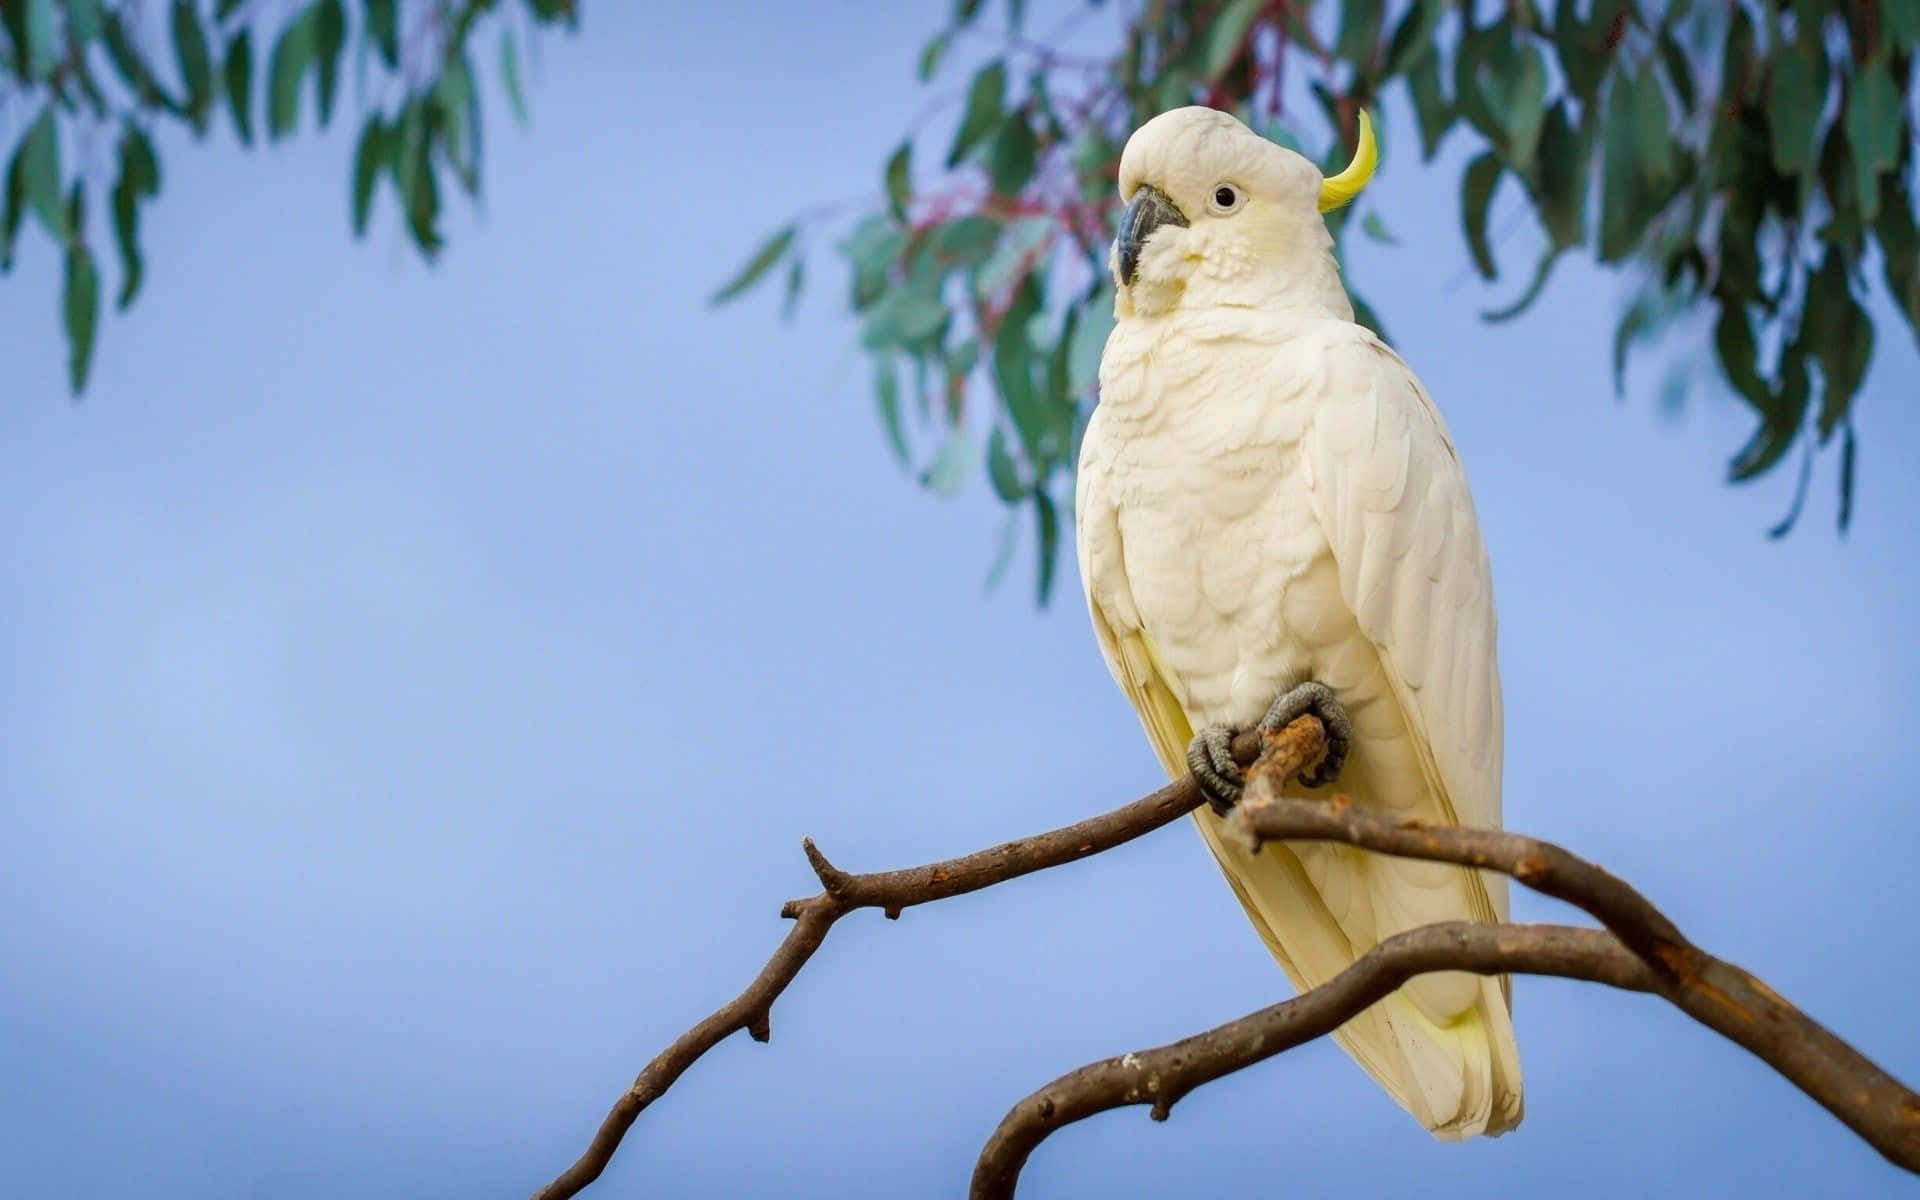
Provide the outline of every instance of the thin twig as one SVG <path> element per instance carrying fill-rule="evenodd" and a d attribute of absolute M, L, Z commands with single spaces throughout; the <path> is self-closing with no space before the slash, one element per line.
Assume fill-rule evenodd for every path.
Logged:
<path fill-rule="evenodd" d="M 812 897 L 787 902 L 781 912 L 796 924 L 746 990 L 689 1030 L 653 1059 L 617 1100 L 581 1158 L 535 1195 L 535 1200 L 567 1200 L 598 1178 L 638 1116 L 708 1050 L 741 1028 L 760 1042 L 770 1037 L 770 1008 L 822 943 L 837 919 L 859 908 L 881 908 L 890 919 L 906 908 L 955 896 L 1105 851 L 1159 828 L 1198 807 L 1203 797 L 1188 777 L 1118 809 L 1048 833 L 1013 841 L 965 856 L 904 870 L 850 875 L 836 868 L 808 838 L 802 846 L 824 890 Z M 1292 772 L 1312 766 L 1325 751 L 1324 728 L 1309 715 L 1268 737 L 1267 758 L 1282 760 Z M 1263 752 L 1259 736 L 1243 733 L 1232 745 L 1236 759 L 1246 766 Z"/>
<path fill-rule="evenodd" d="M 1707 1027 L 1743 1046 L 1832 1113 L 1895 1164 L 1920 1175 L 1920 1097 L 1746 971 L 1697 948 L 1637 890 L 1598 866 L 1554 844 L 1516 834 L 1394 820 L 1337 797 L 1327 802 L 1282 798 L 1275 785 L 1295 773 L 1263 758 L 1250 770 L 1247 796 L 1231 818 L 1231 829 L 1257 847 L 1266 841 L 1333 841 L 1391 855 L 1500 871 L 1539 892 L 1575 904 L 1601 921 L 1610 932 L 1563 927 L 1452 923 L 1423 927 L 1385 940 L 1333 979 L 1288 1001 L 1166 1047 L 1104 1060 L 1061 1077 L 1017 1104 L 1002 1121 L 977 1160 L 972 1200 L 1011 1197 L 1025 1159 L 1060 1126 L 1124 1104 L 1149 1104 L 1158 1120 L 1189 1090 L 1336 1029 L 1414 975 L 1441 969 L 1557 975 L 1658 994 Z"/>

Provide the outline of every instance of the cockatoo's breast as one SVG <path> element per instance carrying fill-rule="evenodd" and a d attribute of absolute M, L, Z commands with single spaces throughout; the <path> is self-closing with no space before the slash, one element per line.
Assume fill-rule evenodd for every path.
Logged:
<path fill-rule="evenodd" d="M 1105 493 L 1116 511 L 1123 568 L 1141 624 L 1164 658 L 1193 724 L 1219 722 L 1238 728 L 1256 722 L 1278 693 L 1323 671 L 1342 643 L 1354 642 L 1371 653 L 1344 603 L 1329 546 L 1310 504 L 1300 440 L 1313 416 L 1317 381 L 1288 369 L 1289 342 L 1248 337 L 1212 314 L 1123 322 L 1103 360 L 1100 434 L 1107 442 Z"/>

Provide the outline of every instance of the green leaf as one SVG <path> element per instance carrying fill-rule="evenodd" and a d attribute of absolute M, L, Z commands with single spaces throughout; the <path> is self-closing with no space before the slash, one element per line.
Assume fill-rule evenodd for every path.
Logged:
<path fill-rule="evenodd" d="M 1850 423 L 1845 427 L 1842 447 L 1838 527 L 1842 535 L 1849 529 L 1853 508 L 1856 454 L 1856 441 L 1853 429 Z"/>
<path fill-rule="evenodd" d="M 1645 230 L 1641 218 L 1642 188 L 1635 134 L 1636 108 L 1630 79 L 1616 76 L 1608 90 L 1606 117 L 1603 123 L 1602 168 L 1603 190 L 1598 255 L 1602 263 L 1619 262 L 1636 246 Z"/>
<path fill-rule="evenodd" d="M 211 51 L 194 0 L 174 0 L 171 9 L 171 27 L 177 63 L 186 89 L 186 109 L 196 132 L 203 132 L 215 93 L 212 71 Z"/>
<path fill-rule="evenodd" d="M 1813 163 L 1817 145 L 1818 124 L 1826 89 L 1826 61 L 1824 49 L 1803 36 L 1800 40 L 1780 47 L 1773 57 L 1767 97 L 1773 164 L 1782 174 L 1791 175 L 1806 171 Z"/>
<path fill-rule="evenodd" d="M 57 242 L 65 243 L 70 235 L 67 214 L 61 200 L 61 174 L 57 128 L 53 108 L 50 104 L 44 107 L 18 143 L 13 170 L 18 172 L 20 191 L 27 205 Z"/>
<path fill-rule="evenodd" d="M 117 298 L 117 308 L 126 309 L 137 295 L 143 279 L 143 259 L 138 242 L 138 206 L 141 200 L 158 194 L 160 183 L 158 161 L 150 142 L 139 126 L 129 123 L 124 130 L 118 146 L 118 171 L 111 195 L 115 235 L 123 269 L 123 282 Z"/>
<path fill-rule="evenodd" d="M 50 76 L 58 59 L 55 24 L 56 20 L 53 0 L 12 0 L 5 7 L 10 11 L 8 24 L 14 35 L 16 47 L 23 47 L 27 80 L 40 81 Z"/>
<path fill-rule="evenodd" d="M 1504 144 L 1510 164 L 1522 171 L 1531 163 L 1541 135 L 1548 81 L 1544 55 L 1529 41 L 1520 53 L 1517 72 L 1507 80 L 1504 91 L 1505 125 Z"/>
<path fill-rule="evenodd" d="M 1585 239 L 1587 182 L 1591 143 L 1574 129 L 1567 115 L 1565 103 L 1560 101 L 1550 108 L 1543 123 L 1538 150 L 1530 177 L 1533 194 L 1540 217 L 1553 245 L 1562 248 L 1579 245 Z"/>
<path fill-rule="evenodd" d="M 1797 342 L 1788 346 L 1781 359 L 1779 388 L 1766 394 L 1766 402 L 1761 408 L 1762 421 L 1750 439 L 1729 464 L 1729 482 L 1744 482 L 1755 478 L 1775 465 L 1797 439 L 1810 397 L 1810 386 L 1803 344 Z"/>
<path fill-rule="evenodd" d="M 1789 511 L 1778 524 L 1768 530 L 1769 539 L 1777 540 L 1785 536 L 1795 524 L 1803 509 L 1811 476 L 1812 454 L 1810 442 L 1808 448 L 1801 458 L 1801 465 L 1792 502 Z"/>
<path fill-rule="evenodd" d="M 65 0 L 67 29 L 70 40 L 77 45 L 85 45 L 101 35 L 104 23 L 104 16 L 101 0 Z"/>
<path fill-rule="evenodd" d="M 1049 600 L 1057 566 L 1060 529 L 1059 517 L 1051 497 L 1042 489 L 1036 489 L 1034 496 L 1038 534 L 1039 567 L 1037 585 L 1037 603 L 1044 608 Z"/>
<path fill-rule="evenodd" d="M 1424 159 L 1431 161 L 1441 141 L 1459 115 L 1457 109 L 1445 94 L 1440 72 L 1438 55 L 1429 55 L 1418 60 L 1407 74 L 1410 95 L 1414 108 Z"/>
<path fill-rule="evenodd" d="M 1611 355 L 1614 392 L 1617 399 L 1623 396 L 1626 369 L 1631 344 L 1645 335 L 1652 326 L 1654 316 L 1650 295 L 1643 292 L 1625 312 L 1615 331 Z"/>
<path fill-rule="evenodd" d="M 1723 305 L 1714 333 L 1714 346 L 1724 375 L 1737 392 L 1758 412 L 1766 413 L 1771 405 L 1770 392 L 1756 365 L 1757 347 L 1751 326 L 1743 304 Z"/>
<path fill-rule="evenodd" d="M 1448 8 L 1444 0 L 1415 0 L 1398 24 L 1391 38 L 1382 77 L 1390 79 L 1405 72 L 1415 64 L 1435 57 L 1435 37 L 1440 23 Z"/>
<path fill-rule="evenodd" d="M 1507 307 L 1482 312 L 1482 319 L 1491 324 L 1502 323 L 1520 315 L 1528 309 L 1543 292 L 1561 252 L 1560 248 L 1550 248 L 1540 259 L 1530 283 L 1520 296 Z"/>
<path fill-rule="evenodd" d="M 318 0 L 315 21 L 315 60 L 318 70 L 319 123 L 323 129 L 329 124 L 334 104 L 339 64 L 345 44 L 346 22 L 342 0 Z M 450 72 L 454 64 L 463 61 L 456 59 L 445 68 Z"/>
<path fill-rule="evenodd" d="M 1490 247 L 1487 228 L 1490 204 L 1504 166 L 1495 152 L 1487 151 L 1475 158 L 1465 171 L 1462 184 L 1462 215 L 1466 235 L 1476 268 L 1485 279 L 1492 280 L 1497 277 L 1497 269 Z"/>
<path fill-rule="evenodd" d="M 1377 242 L 1389 245 L 1398 245 L 1398 240 L 1393 235 L 1377 212 L 1369 211 L 1362 220 L 1361 225 L 1362 232 L 1371 239 Z"/>
<path fill-rule="evenodd" d="M 1017 513 L 1010 509 L 1002 520 L 995 553 L 983 584 L 983 590 L 990 592 L 998 585 L 1011 561 L 1014 547 L 1016 527 L 1015 520 Z"/>
<path fill-rule="evenodd" d="M 951 31 L 943 31 L 937 34 L 924 45 L 919 56 L 917 70 L 917 79 L 923 83 L 928 82 L 937 71 L 951 44 L 952 36 Z"/>
<path fill-rule="evenodd" d="M 1020 477 L 1019 468 L 1009 449 L 1003 428 L 996 426 L 990 437 L 988 447 L 988 475 L 995 492 L 1006 503 L 1015 504 L 1023 500 L 1030 490 Z"/>
<path fill-rule="evenodd" d="M 1266 5 L 1264 0 L 1229 0 L 1206 28 L 1203 54 L 1200 61 L 1200 72 L 1209 80 L 1218 79 L 1240 54 L 1252 23 Z M 1361 0 L 1376 4 L 1378 0 Z"/>
<path fill-rule="evenodd" d="M 797 225 L 789 225 L 775 233 L 760 246 L 739 273 L 710 297 L 709 303 L 713 305 L 721 304 L 733 299 L 758 283 L 793 246 L 798 232 Z"/>
<path fill-rule="evenodd" d="M 300 88 L 307 70 L 312 66 L 317 43 L 318 5 L 308 5 L 282 31 L 270 55 L 268 73 L 268 130 L 270 138 L 277 139 L 291 132 L 297 124 Z"/>
<path fill-rule="evenodd" d="M 499 52 L 501 76 L 510 107 L 518 123 L 524 128 L 529 124 L 529 116 L 519 73 L 519 57 L 512 30 L 509 26 L 503 30 Z"/>
<path fill-rule="evenodd" d="M 64 326 L 69 346 L 69 374 L 71 390 L 76 396 L 84 391 L 89 375 L 99 314 L 99 276 L 90 252 L 83 241 L 74 238 L 66 248 L 62 304 Z"/>
<path fill-rule="evenodd" d="M 399 65 L 398 0 L 366 0 L 366 27 L 382 59 L 389 69 L 397 69 Z M 510 28 L 502 40 L 511 40 Z"/>
<path fill-rule="evenodd" d="M 995 192 L 1005 195 L 1017 195 L 1031 179 L 1037 166 L 1038 143 L 1025 114 L 1017 111 L 1009 114 L 987 146 L 986 162 Z"/>
<path fill-rule="evenodd" d="M 1900 95 L 1883 62 L 1874 62 L 1861 67 L 1849 85 L 1843 121 L 1855 171 L 1856 196 L 1861 217 L 1871 222 L 1877 214 L 1880 176 L 1897 169 L 1905 121 Z"/>
<path fill-rule="evenodd" d="M 905 223 L 907 219 L 906 210 L 912 199 L 911 182 L 911 140 L 901 142 L 889 158 L 884 170 L 884 181 L 890 211 L 896 221 Z"/>
<path fill-rule="evenodd" d="M 1600 13 L 1595 13 L 1595 21 L 1590 25 L 1580 20 L 1573 0 L 1557 0 L 1552 26 L 1554 43 L 1560 67 L 1574 96 L 1584 104 L 1592 101 L 1615 58 L 1604 42 L 1606 31 L 1600 23 Z"/>
<path fill-rule="evenodd" d="M 942 496 L 950 496 L 958 492 L 971 472 L 977 457 L 977 449 L 963 429 L 957 427 L 952 430 L 933 461 L 920 477 L 922 485 Z"/>
<path fill-rule="evenodd" d="M 102 24 L 102 34 L 111 61 L 141 104 L 160 107 L 177 112 L 183 111 L 158 85 L 145 61 L 135 47 L 118 10 L 111 10 L 105 14 Z"/>
<path fill-rule="evenodd" d="M 1902 180 L 1895 174 L 1881 179 L 1882 194 L 1876 228 L 1882 252 L 1884 275 L 1891 298 L 1904 317 L 1916 338 L 1920 338 L 1920 229 L 1916 224 L 1912 203 Z"/>
<path fill-rule="evenodd" d="M 945 263 L 961 266 L 973 266 L 985 260 L 992 251 L 1000 235 L 1001 225 L 993 219 L 975 214 L 971 214 L 940 223 L 929 234 L 928 249 Z"/>
<path fill-rule="evenodd" d="M 783 321 L 791 321 L 796 309 L 803 288 L 805 269 L 805 259 L 796 254 L 790 261 L 783 295 L 781 315 Z"/>
<path fill-rule="evenodd" d="M 903 427 L 896 367 L 891 356 L 883 355 L 875 357 L 875 388 L 884 431 L 893 454 L 903 468 L 909 465 L 910 457 Z"/>
<path fill-rule="evenodd" d="M 243 144 L 251 145 L 253 134 L 251 109 L 253 64 L 250 31 L 244 27 L 227 42 L 222 74 L 230 113 L 237 133 Z"/>
<path fill-rule="evenodd" d="M 970 85 L 963 116 L 947 159 L 947 167 L 954 167 L 1002 121 L 1007 83 L 1006 67 L 1003 61 L 996 59 L 983 66 L 975 75 Z"/>
<path fill-rule="evenodd" d="M 396 142 L 381 115 L 377 112 L 369 116 L 362 128 L 355 148 L 350 198 L 352 229 L 356 236 L 364 235 L 369 217 L 374 189 L 381 171 L 390 168 Z"/>
<path fill-rule="evenodd" d="M 1909 0 L 1879 0 L 1879 14 L 1886 30 L 1901 49 L 1911 51 L 1920 41 L 1920 6 L 1916 6 Z"/>
<path fill-rule="evenodd" d="M 441 115 L 442 142 L 448 159 L 463 187 L 471 194 L 477 192 L 479 186 L 478 163 L 480 151 L 473 72 L 463 52 L 450 58 L 444 63 L 440 78 L 434 90 L 434 101 Z"/>
<path fill-rule="evenodd" d="M 1852 294 L 1847 264 L 1840 250 L 1829 247 L 1819 268 L 1809 280 L 1803 308 L 1802 343 L 1806 343 L 1820 364 L 1822 379 L 1822 400 L 1816 428 L 1823 445 L 1848 416 L 1852 401 L 1862 384 L 1871 358 L 1874 338 L 1872 319 Z"/>
<path fill-rule="evenodd" d="M 1054 220 L 1051 216 L 1030 216 L 1018 219 L 1005 226 L 998 244 L 990 258 L 979 267 L 974 280 L 975 295 L 983 300 L 992 298 L 1026 276 L 1043 253 L 1043 248 L 1057 232 Z"/>

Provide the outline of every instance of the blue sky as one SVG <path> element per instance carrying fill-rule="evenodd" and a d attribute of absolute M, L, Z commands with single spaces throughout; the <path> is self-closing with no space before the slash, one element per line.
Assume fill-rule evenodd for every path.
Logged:
<path fill-rule="evenodd" d="M 1025 556 L 997 592 L 981 590 L 998 527 L 984 484 L 949 502 L 917 490 L 888 457 L 829 260 L 792 327 L 766 296 L 714 313 L 703 299 L 763 233 L 797 210 L 874 187 L 881 157 L 925 101 L 911 70 L 933 6 L 592 5 L 579 37 L 545 41 L 528 133 L 492 114 L 485 212 L 456 212 L 444 262 L 428 270 L 404 246 L 385 198 L 366 244 L 346 235 L 346 134 L 253 153 L 168 145 L 166 191 L 147 221 L 150 284 L 132 314 L 108 320 L 86 402 L 65 400 L 53 257 L 36 234 L 1 293 L 0 550 L 0 1174 L 20 1196 L 518 1197 L 573 1159 L 612 1100 L 653 1052 L 744 984 L 784 932 L 779 903 L 814 889 L 797 844 L 808 833 L 849 870 L 910 865 L 1069 821 L 1151 789 L 1158 769 L 1099 660 L 1070 574 L 1050 611 L 1035 612 Z M 1447 413 L 1474 481 L 1501 602 L 1510 826 L 1565 842 L 1634 880 L 1704 944 L 1752 969 L 1902 1077 L 1920 1078 L 1910 1000 L 1916 972 L 1920 646 L 1911 629 L 1920 522 L 1920 358 L 1907 331 L 1888 322 L 1859 407 L 1860 481 L 1854 533 L 1833 535 L 1833 459 L 1822 459 L 1803 528 L 1783 544 L 1764 540 L 1792 490 L 1786 474 L 1737 491 L 1718 482 L 1747 418 L 1718 398 L 1664 419 L 1651 363 L 1616 404 L 1606 355 L 1621 282 L 1569 266 L 1525 321 L 1491 328 L 1475 317 L 1521 284 L 1464 282 L 1455 151 L 1432 170 L 1396 155 L 1369 196 L 1402 244 L 1356 248 L 1351 270 Z M 1011 1101 L 1082 1061 L 1171 1039 L 1271 1002 L 1286 988 L 1192 832 L 1180 825 L 1093 861 L 906 915 L 847 919 L 773 1014 L 773 1043 L 725 1042 L 641 1120 L 595 1195 L 960 1195 L 976 1149 Z M 1530 1116 L 1514 1136 L 1456 1147 L 1434 1144 L 1332 1045 L 1314 1045 L 1196 1093 L 1160 1126 L 1133 1109 L 1065 1131 L 1029 1167 L 1033 1196 L 1891 1194 L 1906 1179 L 1752 1059 L 1654 1002 L 1554 980 L 1516 985 Z M 1501 249 L 1524 277 L 1527 232 Z M 1523 918 L 1565 914 L 1521 895 Z"/>

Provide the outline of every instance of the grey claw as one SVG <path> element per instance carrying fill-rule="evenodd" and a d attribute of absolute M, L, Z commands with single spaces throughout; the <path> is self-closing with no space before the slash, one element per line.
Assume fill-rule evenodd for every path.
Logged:
<path fill-rule="evenodd" d="M 1190 743 L 1187 754 L 1189 768 L 1209 804 L 1218 815 L 1225 817 L 1238 802 L 1244 788 L 1244 774 L 1231 755 L 1232 732 L 1224 725 L 1214 724 L 1201 729 Z"/>
<path fill-rule="evenodd" d="M 1299 685 L 1274 701 L 1258 727 L 1265 732 L 1280 729 L 1301 715 L 1311 712 L 1322 722 L 1326 732 L 1327 750 L 1320 763 L 1311 774 L 1303 772 L 1297 778 L 1307 787 L 1321 787 L 1336 781 L 1350 751 L 1353 737 L 1352 721 L 1329 687 L 1316 681 L 1309 681 Z"/>

